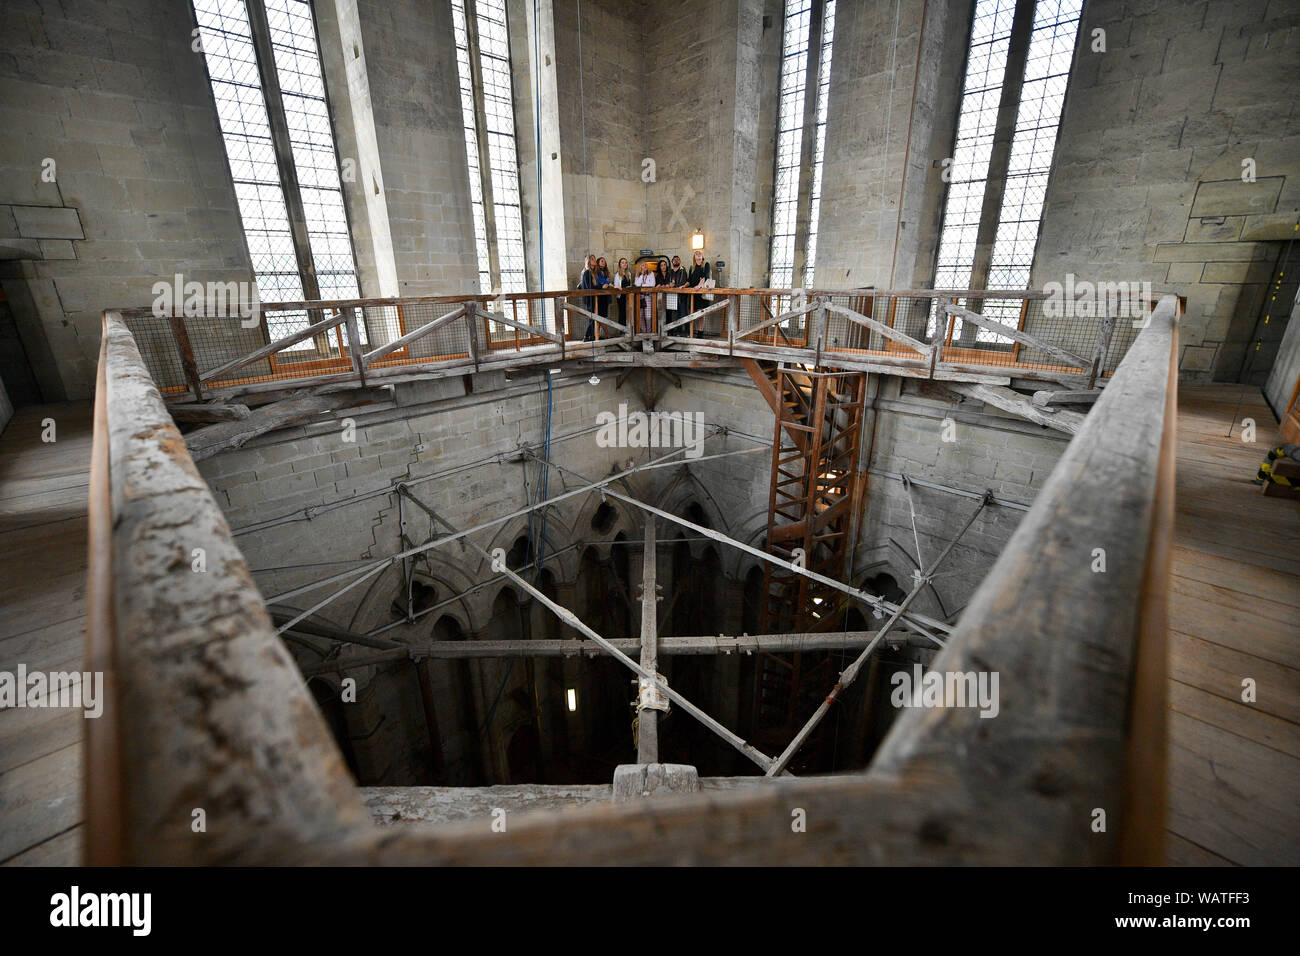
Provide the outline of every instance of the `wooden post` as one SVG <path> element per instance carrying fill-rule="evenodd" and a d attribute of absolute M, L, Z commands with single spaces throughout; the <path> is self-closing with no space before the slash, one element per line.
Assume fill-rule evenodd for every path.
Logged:
<path fill-rule="evenodd" d="M 350 307 L 345 309 L 345 321 L 347 333 L 349 355 L 353 369 L 359 377 L 361 384 L 365 386 L 365 366 L 356 308 Z"/>
<path fill-rule="evenodd" d="M 657 628 L 656 541 L 654 519 L 649 517 L 645 523 L 643 570 L 640 664 L 648 673 L 657 674 Z M 657 715 L 658 709 L 646 704 L 657 702 L 659 695 L 653 684 L 641 679 L 639 683 L 638 708 L 637 762 L 642 764 L 659 763 Z"/>
<path fill-rule="evenodd" d="M 169 321 L 173 337 L 177 345 L 184 374 L 197 402 L 202 400 L 201 384 L 196 362 L 183 317 L 178 315 L 170 315 Z"/>
<path fill-rule="evenodd" d="M 1022 304 L 1017 327 L 1019 331 L 1024 331 L 1030 299 L 1026 298 L 1022 299 Z M 1012 351 L 1012 364 L 1015 364 L 1018 360 L 1019 353 L 1022 346 L 1020 342 L 1015 342 Z"/>
<path fill-rule="evenodd" d="M 1103 368 L 1108 351 L 1116 320 L 1115 310 L 1110 303 L 1107 303 L 1107 315 L 1103 318 L 1099 332 L 1097 343 L 1094 349 L 1087 382 L 1087 388 L 1092 390 Z"/>
<path fill-rule="evenodd" d="M 480 344 L 478 340 L 477 323 L 478 314 L 477 309 L 477 302 L 470 301 L 463 306 L 463 318 L 466 327 L 469 353 L 477 371 L 480 366 Z"/>

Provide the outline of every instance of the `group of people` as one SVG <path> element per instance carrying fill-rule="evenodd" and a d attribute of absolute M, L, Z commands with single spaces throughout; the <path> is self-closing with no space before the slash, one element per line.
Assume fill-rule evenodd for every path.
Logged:
<path fill-rule="evenodd" d="M 628 258 L 620 258 L 616 269 L 612 273 L 605 258 L 589 253 L 578 285 L 579 289 L 614 289 L 663 287 L 684 292 L 668 292 L 664 297 L 665 304 L 663 321 L 665 325 L 705 307 L 706 292 L 698 291 L 711 289 L 715 285 L 710 267 L 701 250 L 695 250 L 690 270 L 683 267 L 679 256 L 672 256 L 670 264 L 664 260 L 639 262 L 635 277 L 630 270 Z M 639 332 L 651 332 L 651 293 L 643 292 L 638 295 L 594 296 L 583 299 L 587 311 L 608 319 L 611 299 L 617 300 L 618 322 L 625 327 L 629 326 L 627 312 L 629 299 L 636 298 L 639 302 L 637 328 Z M 596 322 L 588 323 L 584 341 L 594 340 Z M 675 329 L 668 334 L 679 334 Z"/>

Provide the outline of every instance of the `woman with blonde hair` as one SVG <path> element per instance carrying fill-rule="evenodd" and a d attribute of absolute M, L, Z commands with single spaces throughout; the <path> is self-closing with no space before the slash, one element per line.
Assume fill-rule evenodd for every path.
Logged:
<path fill-rule="evenodd" d="M 693 257 L 693 262 L 687 276 L 687 285 L 693 289 L 706 289 L 714 287 L 710 266 L 705 260 L 703 250 L 695 250 Z M 687 311 L 692 313 L 704 307 L 704 298 L 699 295 L 691 295 Z"/>

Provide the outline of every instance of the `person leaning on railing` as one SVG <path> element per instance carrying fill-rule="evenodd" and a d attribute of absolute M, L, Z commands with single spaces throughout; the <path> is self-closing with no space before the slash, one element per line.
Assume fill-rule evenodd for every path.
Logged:
<path fill-rule="evenodd" d="M 687 286 L 693 289 L 705 289 L 714 287 L 710 265 L 706 262 L 703 250 L 695 250 L 693 257 L 693 263 L 687 275 Z M 703 295 L 691 295 L 687 313 L 692 313 L 705 307 L 705 299 Z"/>

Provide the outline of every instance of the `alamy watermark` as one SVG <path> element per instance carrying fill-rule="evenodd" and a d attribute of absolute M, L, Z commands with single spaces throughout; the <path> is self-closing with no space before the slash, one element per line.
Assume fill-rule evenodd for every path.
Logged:
<path fill-rule="evenodd" d="M 82 708 L 85 718 L 99 718 L 103 711 L 103 674 L 99 672 L 28 672 L 25 664 L 19 664 L 15 672 L 0 671 L 0 710 L 11 708 Z"/>
<path fill-rule="evenodd" d="M 260 322 L 261 306 L 256 283 L 243 281 L 184 281 L 183 274 L 175 274 L 172 282 L 161 280 L 155 283 L 151 290 L 155 297 L 152 306 L 152 313 L 158 317 L 181 315 L 188 317 L 200 317 L 204 316 L 223 317 L 238 316 L 241 320 L 240 325 L 245 328 L 256 328 Z"/>
<path fill-rule="evenodd" d="M 893 674 L 890 681 L 894 688 L 889 699 L 894 707 L 942 708 L 965 707 L 980 708 L 980 718 L 993 718 L 999 714 L 999 672 L 993 671 L 925 671 L 920 664 L 914 664 L 911 672 L 903 670 Z"/>
<path fill-rule="evenodd" d="M 599 427 L 596 439 L 597 445 L 603 448 L 659 448 L 686 447 L 685 457 L 693 459 L 702 456 L 705 436 L 705 426 L 703 412 L 628 412 L 626 404 L 619 404 L 617 414 L 605 410 L 598 414 L 596 420 Z"/>
<path fill-rule="evenodd" d="M 1111 315 L 1120 318 L 1145 319 L 1148 313 L 1147 304 L 1154 300 L 1152 284 L 1148 282 L 1093 282 L 1086 280 L 1078 281 L 1073 273 L 1067 273 L 1064 282 L 1047 282 L 1042 288 L 1048 297 L 1043 301 L 1043 314 L 1049 318 L 1076 317 L 1100 317 Z"/>

